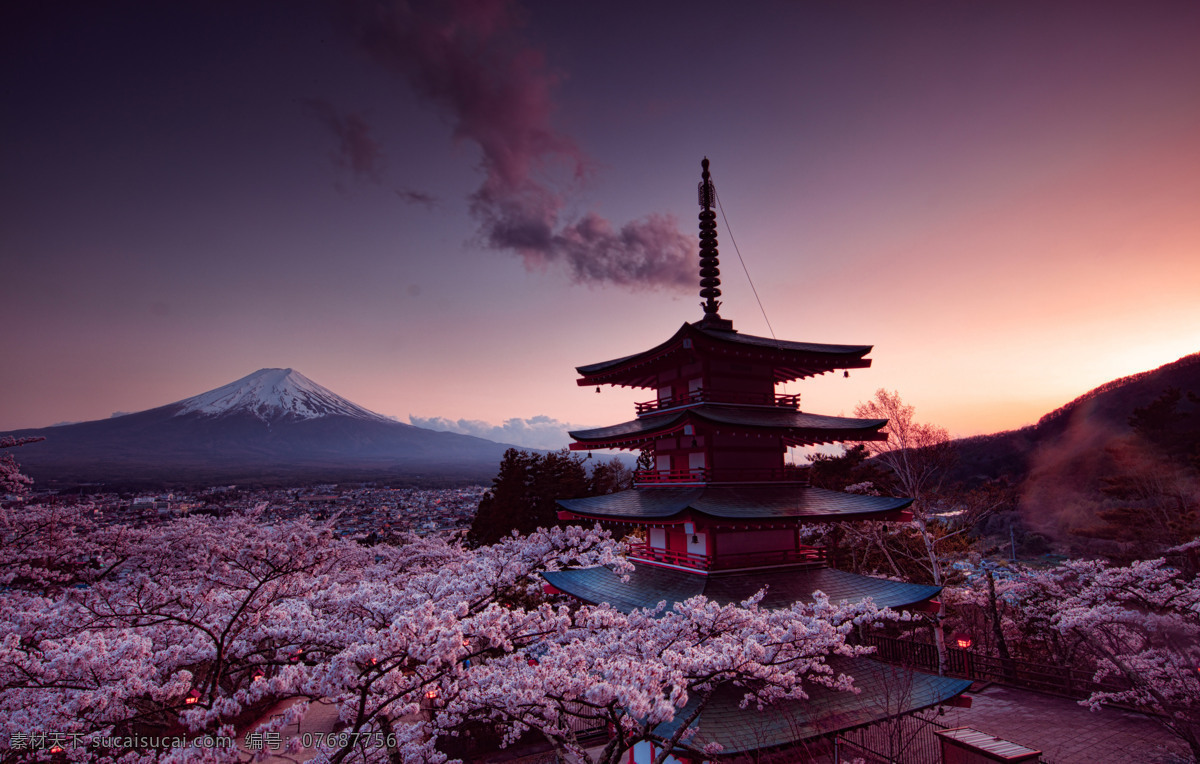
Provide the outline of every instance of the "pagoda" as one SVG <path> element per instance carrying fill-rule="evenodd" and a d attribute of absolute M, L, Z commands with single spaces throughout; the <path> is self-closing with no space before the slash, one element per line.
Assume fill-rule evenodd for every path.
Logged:
<path fill-rule="evenodd" d="M 911 499 L 848 494 L 809 486 L 805 469 L 785 463 L 789 447 L 886 439 L 886 420 L 827 416 L 801 411 L 800 396 L 777 392 L 777 385 L 828 373 L 869 367 L 871 346 L 820 344 L 779 340 L 740 333 L 719 312 L 720 280 L 715 213 L 716 195 L 705 157 L 699 191 L 699 269 L 703 316 L 647 351 L 577 368 L 579 386 L 613 385 L 651 390 L 650 400 L 636 404 L 635 419 L 607 427 L 572 432 L 572 450 L 625 449 L 651 453 L 653 468 L 637 471 L 633 488 L 612 494 L 558 501 L 560 519 L 604 526 L 637 538 L 628 555 L 635 568 L 626 580 L 605 566 L 544 573 L 550 589 L 592 604 L 605 602 L 625 612 L 703 595 L 721 604 L 740 602 L 766 588 L 761 607 L 787 607 L 820 589 L 834 602 L 871 597 L 878 607 L 932 609 L 940 587 L 911 584 L 848 573 L 828 567 L 825 549 L 805 544 L 801 526 L 839 521 L 907 521 Z M 808 701 L 784 703 L 755 715 L 754 726 L 738 722 L 740 691 L 713 700 L 699 719 L 698 739 L 722 743 L 724 756 L 778 748 L 947 701 L 969 687 L 969 682 L 908 672 L 904 677 L 906 699 L 898 707 L 889 694 L 889 668 L 864 658 L 846 669 L 863 691 L 856 695 L 815 689 Z"/>

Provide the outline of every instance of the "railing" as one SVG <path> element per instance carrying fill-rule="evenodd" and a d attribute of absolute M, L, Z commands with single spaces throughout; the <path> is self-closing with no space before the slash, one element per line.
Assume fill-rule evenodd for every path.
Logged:
<path fill-rule="evenodd" d="M 630 545 L 629 553 L 630 557 L 705 570 L 710 569 L 711 559 L 705 555 L 651 547 L 647 544 Z"/>
<path fill-rule="evenodd" d="M 918 712 L 887 719 L 867 727 L 841 733 L 837 737 L 840 748 L 856 757 L 860 754 L 865 754 L 862 758 L 867 761 L 891 764 L 943 764 L 941 742 L 936 732 L 949 727 L 929 718 L 926 713 Z M 904 698 L 895 698 L 897 704 Z"/>
<path fill-rule="evenodd" d="M 803 547 L 799 549 L 733 554 L 722 554 L 713 569 L 729 569 L 790 564 L 804 564 L 816 567 L 824 567 L 827 560 L 826 549 L 817 547 Z"/>
<path fill-rule="evenodd" d="M 629 553 L 631 557 L 703 570 L 723 570 L 781 565 L 804 564 L 823 568 L 827 559 L 825 549 L 807 546 L 797 550 L 784 550 L 735 554 L 722 554 L 716 559 L 706 555 L 652 547 L 645 543 L 631 546 Z"/>
<path fill-rule="evenodd" d="M 786 466 L 781 468 L 739 468 L 717 469 L 700 468 L 671 470 L 641 470 L 634 473 L 634 481 L 637 486 L 648 485 L 694 483 L 704 483 L 779 482 L 792 482 L 808 484 L 808 467 Z"/>
<path fill-rule="evenodd" d="M 639 470 L 634 473 L 634 485 L 659 484 L 698 483 L 706 483 L 708 472 L 705 468 L 696 468 L 694 469 L 666 470 Z"/>
<path fill-rule="evenodd" d="M 1007 660 L 961 648 L 947 647 L 946 673 L 974 680 L 991 681 L 1079 699 L 1086 698 L 1095 692 L 1118 692 L 1129 689 L 1129 684 L 1110 679 L 1094 681 L 1094 670 L 1038 663 L 1012 658 Z M 896 663 L 935 672 L 939 669 L 936 645 L 864 633 L 861 638 L 862 644 L 876 646 L 875 657 L 886 662 Z"/>
<path fill-rule="evenodd" d="M 699 390 L 650 401 L 635 404 L 637 416 L 671 408 L 702 403 L 711 403 L 766 406 L 795 409 L 799 408 L 800 394 L 749 393 L 726 391 L 715 391 Z"/>

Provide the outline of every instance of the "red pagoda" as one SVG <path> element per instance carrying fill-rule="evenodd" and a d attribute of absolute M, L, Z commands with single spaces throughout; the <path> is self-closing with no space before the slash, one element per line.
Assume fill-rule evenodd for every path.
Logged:
<path fill-rule="evenodd" d="M 625 449 L 652 452 L 654 468 L 636 472 L 634 488 L 613 494 L 559 501 L 561 519 L 600 524 L 641 537 L 629 554 L 636 568 L 626 582 L 606 567 L 544 573 L 551 588 L 593 604 L 606 602 L 623 611 L 682 601 L 701 594 L 722 604 L 743 601 L 766 586 L 764 607 L 785 607 L 823 590 L 833 601 L 872 598 L 879 607 L 924 609 L 941 589 L 858 575 L 829 568 L 824 550 L 802 543 L 802 525 L 838 521 L 906 521 L 911 499 L 855 495 L 808 486 L 805 469 L 785 464 L 788 447 L 886 439 L 885 420 L 826 416 L 800 411 L 799 396 L 777 393 L 776 385 L 835 371 L 868 368 L 870 347 L 785 341 L 743 334 L 719 314 L 720 281 L 715 216 L 715 192 L 705 158 L 699 188 L 701 321 L 686 323 L 665 342 L 633 355 L 577 368 L 580 386 L 614 385 L 654 390 L 652 400 L 636 404 L 636 419 L 608 427 L 572 432 L 572 450 Z M 827 735 L 946 701 L 964 690 L 969 682 L 919 674 L 905 675 L 907 699 L 899 705 L 887 698 L 889 669 L 862 659 L 847 669 L 863 692 L 857 695 L 817 690 L 807 702 L 786 704 L 756 717 L 754 726 L 737 723 L 739 694 L 732 691 L 727 703 L 709 706 L 699 720 L 699 739 L 720 742 L 726 756 L 781 747 L 802 739 Z"/>

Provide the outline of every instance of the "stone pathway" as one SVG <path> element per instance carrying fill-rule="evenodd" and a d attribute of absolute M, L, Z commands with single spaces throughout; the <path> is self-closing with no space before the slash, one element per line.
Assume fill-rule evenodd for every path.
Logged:
<path fill-rule="evenodd" d="M 1186 746 L 1149 718 L 1141 714 L 1109 708 L 1094 712 L 1070 699 L 998 685 L 989 685 L 979 691 L 967 693 L 973 703 L 970 709 L 948 708 L 938 722 L 951 727 L 970 727 L 1006 740 L 1041 751 L 1044 764 L 1178 764 L 1192 761 Z"/>

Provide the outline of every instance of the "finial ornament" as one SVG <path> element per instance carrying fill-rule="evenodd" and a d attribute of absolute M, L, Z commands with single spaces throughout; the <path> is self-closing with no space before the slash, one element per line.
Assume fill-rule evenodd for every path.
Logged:
<path fill-rule="evenodd" d="M 716 203 L 716 195 L 709 171 L 709 161 L 706 156 L 702 161 L 702 179 L 698 186 L 698 200 L 702 209 L 699 214 L 700 264 L 700 296 L 705 300 L 701 304 L 706 317 L 719 318 L 720 301 L 716 299 L 721 295 L 715 214 L 712 208 Z"/>

